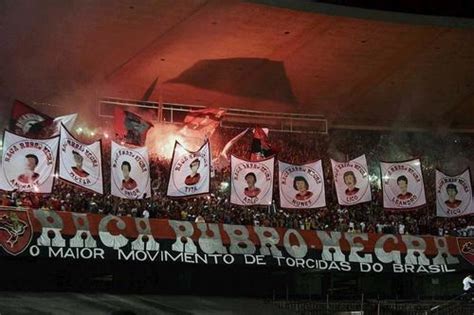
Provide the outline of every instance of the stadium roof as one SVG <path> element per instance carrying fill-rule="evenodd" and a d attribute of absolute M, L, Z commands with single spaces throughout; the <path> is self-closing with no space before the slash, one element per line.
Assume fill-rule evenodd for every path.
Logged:
<path fill-rule="evenodd" d="M 433 127 L 474 129 L 474 19 L 417 15 L 361 9 L 303 1 L 206 1 L 202 0 L 176 1 L 21 1 L 1 3 L 0 98 L 6 102 L 16 98 L 30 102 L 48 102 L 70 106 L 88 104 L 94 107 L 96 97 L 118 97 L 169 102 L 291 112 L 321 114 L 328 118 L 332 126 L 373 126 Z"/>

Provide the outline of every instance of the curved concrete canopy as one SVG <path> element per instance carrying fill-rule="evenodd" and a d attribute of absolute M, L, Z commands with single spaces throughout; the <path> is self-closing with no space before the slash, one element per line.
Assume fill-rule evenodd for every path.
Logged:
<path fill-rule="evenodd" d="M 66 1 L 54 0 L 36 1 L 0 1 L 0 36 L 2 43 L 0 50 L 0 95 L 4 112 L 11 99 L 16 98 L 29 102 L 48 102 L 64 106 L 66 111 L 81 104 L 82 110 L 95 112 L 95 98 L 103 96 L 143 99 L 170 102 L 318 114 L 326 116 L 332 125 L 381 126 L 388 125 L 426 127 L 474 128 L 474 19 L 432 17 L 375 11 L 296 1 L 207 1 L 203 0 L 131 1 Z"/>

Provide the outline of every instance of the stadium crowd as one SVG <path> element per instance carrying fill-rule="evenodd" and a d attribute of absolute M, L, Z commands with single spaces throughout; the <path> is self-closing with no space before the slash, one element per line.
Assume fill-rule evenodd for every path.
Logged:
<path fill-rule="evenodd" d="M 468 135 L 408 133 L 399 133 L 335 130 L 326 135 L 320 134 L 294 134 L 279 132 L 270 132 L 270 142 L 279 149 L 278 158 L 291 163 L 303 163 L 323 159 L 327 206 L 319 209 L 299 209 L 295 210 L 281 209 L 278 205 L 278 189 L 274 189 L 274 203 L 270 206 L 259 206 L 245 207 L 231 204 L 229 187 L 230 173 L 229 166 L 214 170 L 210 195 L 183 199 L 166 198 L 166 188 L 169 174 L 170 158 L 154 153 L 150 156 L 152 195 L 145 200 L 127 200 L 111 196 L 106 184 L 106 194 L 101 195 L 80 189 L 57 179 L 52 194 L 47 195 L 19 192 L 0 192 L 0 205 L 5 206 L 62 211 L 183 220 L 199 222 L 253 225 L 293 228 L 305 230 L 320 230 L 350 232 L 368 232 L 397 234 L 474 236 L 474 215 L 452 218 L 436 218 L 434 179 L 434 169 L 439 168 L 450 174 L 459 173 L 468 166 L 473 152 L 474 138 Z M 421 157 L 428 205 L 418 209 L 409 211 L 388 212 L 383 209 L 379 178 L 380 178 L 379 161 L 400 161 L 415 157 Z M 330 167 L 330 159 L 343 160 L 354 158 L 366 154 L 371 177 L 372 202 L 346 207 L 338 205 Z M 242 130 L 219 128 L 211 138 L 213 156 L 217 156 L 225 144 Z M 251 138 L 250 133 L 231 148 L 230 153 L 243 158 L 249 158 Z M 108 183 L 110 168 L 109 162 L 110 142 L 104 142 L 104 182 Z"/>

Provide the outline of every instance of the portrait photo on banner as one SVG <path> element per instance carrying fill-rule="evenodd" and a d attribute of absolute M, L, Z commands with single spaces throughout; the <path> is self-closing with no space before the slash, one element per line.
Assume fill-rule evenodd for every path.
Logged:
<path fill-rule="evenodd" d="M 56 161 L 59 139 L 59 135 L 48 139 L 33 139 L 20 136 L 5 130 L 3 142 L 2 169 L 0 176 L 0 189 L 7 191 L 17 190 L 19 191 L 41 193 L 51 193 L 54 180 L 54 174 L 56 166 Z"/>
<path fill-rule="evenodd" d="M 472 191 L 470 170 L 467 169 L 458 175 L 450 176 L 436 169 L 436 211 L 438 217 L 454 217 L 468 215 L 474 213 L 472 198 L 473 200 Z"/>
<path fill-rule="evenodd" d="M 239 205 L 272 205 L 273 186 L 274 166 L 274 157 L 259 161 L 249 161 L 238 158 L 232 155 L 231 158 L 231 203 Z"/>
<path fill-rule="evenodd" d="M 102 144 L 100 139 L 90 144 L 86 144 L 79 141 L 61 124 L 60 133 L 59 158 L 59 178 L 66 181 L 86 189 L 102 194 L 103 190 L 102 159 Z"/>
<path fill-rule="evenodd" d="M 383 200 L 383 205 L 385 209 L 396 209 L 400 210 L 417 208 L 426 204 L 424 182 L 421 167 L 421 161 L 418 159 L 399 162 L 380 162 L 382 180 Z"/>
<path fill-rule="evenodd" d="M 130 199 L 138 199 L 149 198 L 151 194 L 148 151 L 146 147 L 135 147 L 133 148 L 120 145 L 112 141 L 111 162 L 111 189 L 112 195 L 123 198 Z"/>
<path fill-rule="evenodd" d="M 175 143 L 170 169 L 170 173 L 167 191 L 167 195 L 171 197 L 187 197 L 211 193 L 210 192 L 211 162 L 210 147 L 209 141 L 206 141 L 197 151 L 189 151 L 177 141 Z"/>
<path fill-rule="evenodd" d="M 300 165 L 287 163 L 282 161 L 278 161 L 279 182 L 280 204 L 281 208 L 317 208 L 326 206 L 324 180 L 321 160 L 318 161 Z"/>
<path fill-rule="evenodd" d="M 347 162 L 339 162 L 331 159 L 333 178 L 339 205 L 348 206 L 371 201 L 372 197 L 371 193 L 369 175 L 365 154 Z"/>

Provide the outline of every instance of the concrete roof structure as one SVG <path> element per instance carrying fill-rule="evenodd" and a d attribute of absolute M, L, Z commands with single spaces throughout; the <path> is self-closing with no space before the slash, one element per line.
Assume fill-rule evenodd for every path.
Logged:
<path fill-rule="evenodd" d="M 306 1 L 165 0 L 161 1 L 36 1 L 20 0 L 0 2 L 0 37 L 2 41 L 0 52 L 0 100 L 5 111 L 13 97 L 29 102 L 45 102 L 64 105 L 67 109 L 81 107 L 83 112 L 94 112 L 96 97 L 116 97 L 180 103 L 286 112 L 319 114 L 329 118 L 330 126 L 373 127 L 398 126 L 402 127 L 474 129 L 474 19 L 413 15 L 320 4 Z"/>

